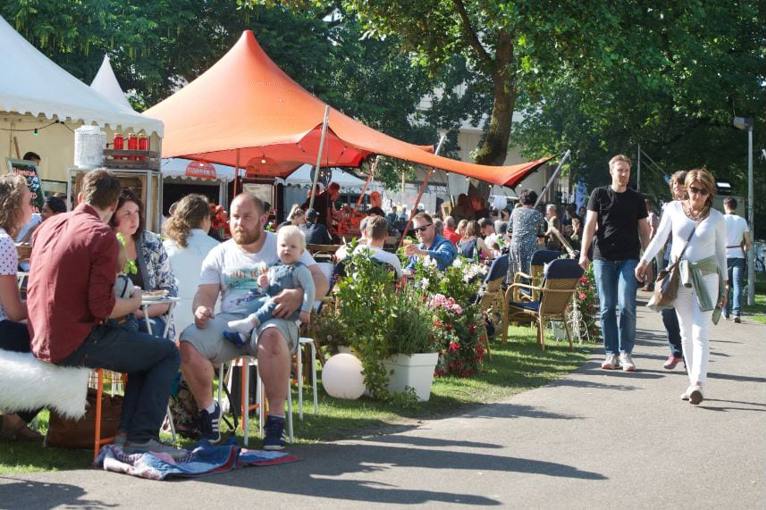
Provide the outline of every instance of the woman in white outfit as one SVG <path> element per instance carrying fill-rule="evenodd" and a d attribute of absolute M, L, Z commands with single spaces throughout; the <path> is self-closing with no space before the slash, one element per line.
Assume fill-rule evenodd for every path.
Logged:
<path fill-rule="evenodd" d="M 726 264 L 726 231 L 723 214 L 712 208 L 715 185 L 712 175 L 705 170 L 689 170 L 684 181 L 689 198 L 667 203 L 655 237 L 645 251 L 635 271 L 637 277 L 641 282 L 645 279 L 650 262 L 667 241 L 668 236 L 672 234 L 671 262 L 675 262 L 683 251 L 679 267 L 679 286 L 675 306 L 681 333 L 683 352 L 687 368 L 690 385 L 680 398 L 696 405 L 703 400 L 703 389 L 706 379 L 709 354 L 709 332 L 711 323 L 718 320 L 721 308 L 725 305 L 724 285 L 728 286 Z"/>
<path fill-rule="evenodd" d="M 163 228 L 167 239 L 163 242 L 173 273 L 177 279 L 180 301 L 174 310 L 174 318 L 176 326 L 176 331 L 180 333 L 185 327 L 194 322 L 192 307 L 192 302 L 198 286 L 202 263 L 208 252 L 220 243 L 208 235 L 211 224 L 211 215 L 209 203 L 205 196 L 197 194 L 190 194 L 181 199 Z"/>

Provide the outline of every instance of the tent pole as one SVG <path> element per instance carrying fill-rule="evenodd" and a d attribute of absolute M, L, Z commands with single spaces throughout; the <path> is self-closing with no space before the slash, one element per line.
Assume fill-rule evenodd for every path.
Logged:
<path fill-rule="evenodd" d="M 425 177 L 421 185 L 413 206 L 411 210 L 409 219 L 405 227 L 399 242 L 400 247 L 408 232 L 412 222 L 412 219 L 422 196 L 428 184 L 429 179 L 436 169 L 432 167 Z M 446 138 L 446 134 L 441 136 L 434 154 L 438 155 Z"/>
<path fill-rule="evenodd" d="M 365 195 L 366 190 L 373 179 L 379 160 L 380 156 L 377 155 L 371 165 L 370 170 L 370 174 L 363 187 L 360 193 L 360 195 L 356 203 L 355 210 L 358 210 Z"/>
<path fill-rule="evenodd" d="M 236 164 L 234 180 L 233 189 L 233 194 L 235 198 L 237 195 L 237 183 L 239 178 L 240 162 L 240 150 L 241 149 L 237 148 L 236 153 Z"/>
<path fill-rule="evenodd" d="M 328 126 L 330 106 L 325 104 L 325 108 L 318 152 L 314 175 L 311 190 L 311 197 L 309 203 L 309 209 L 313 208 L 316 187 L 318 180 L 321 164 L 321 160 L 324 148 L 325 139 Z"/>
<path fill-rule="evenodd" d="M 559 163 L 556 169 L 544 187 L 541 191 L 536 202 L 535 201 L 534 207 L 536 208 L 542 199 L 545 193 L 556 177 L 560 171 L 564 162 L 570 157 L 571 151 L 568 149 L 564 154 Z"/>

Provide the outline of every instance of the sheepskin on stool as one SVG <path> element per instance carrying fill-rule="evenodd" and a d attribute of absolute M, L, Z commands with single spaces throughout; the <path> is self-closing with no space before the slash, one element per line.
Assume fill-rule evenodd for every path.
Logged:
<path fill-rule="evenodd" d="M 86 368 L 61 367 L 38 360 L 30 353 L 22 353 L 0 350 L 0 410 L 11 412 L 35 410 L 44 407 L 54 409 L 63 416 L 76 419 L 82 417 L 85 413 L 88 378 L 91 370 Z"/>

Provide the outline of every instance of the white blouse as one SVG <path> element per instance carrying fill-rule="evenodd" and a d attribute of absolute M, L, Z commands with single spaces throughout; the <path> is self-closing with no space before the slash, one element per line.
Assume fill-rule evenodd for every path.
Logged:
<path fill-rule="evenodd" d="M 3 228 L 0 227 L 0 276 L 16 276 L 18 267 L 18 260 L 16 247 L 14 241 Z M 0 304 L 0 321 L 7 320 L 7 315 L 1 303 Z"/>
<path fill-rule="evenodd" d="M 194 318 L 192 308 L 192 303 L 199 284 L 202 262 L 210 250 L 220 244 L 201 229 L 192 229 L 187 239 L 187 247 L 181 247 L 172 239 L 165 240 L 163 244 L 168 256 L 173 273 L 177 281 L 179 302 L 176 306 L 173 313 L 177 333 L 181 332 L 185 327 L 193 323 Z"/>
<path fill-rule="evenodd" d="M 712 208 L 707 218 L 699 223 L 682 258 L 692 262 L 698 261 L 712 256 L 716 256 L 718 267 L 722 269 L 724 282 L 728 279 L 726 261 L 726 229 L 723 214 Z M 672 232 L 672 245 L 670 257 L 671 263 L 677 259 L 687 242 L 696 222 L 685 215 L 682 201 L 673 201 L 665 206 L 657 232 L 641 258 L 642 263 L 651 261 L 665 244 Z"/>

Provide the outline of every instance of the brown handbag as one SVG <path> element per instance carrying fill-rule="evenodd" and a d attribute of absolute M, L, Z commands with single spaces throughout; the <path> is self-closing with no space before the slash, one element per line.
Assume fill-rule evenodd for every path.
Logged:
<path fill-rule="evenodd" d="M 674 305 L 677 295 L 679 283 L 679 271 L 678 267 L 681 259 L 685 252 L 696 230 L 696 224 L 688 238 L 685 246 L 674 263 L 659 272 L 655 282 L 653 294 L 646 306 L 651 309 L 658 312 L 662 310 L 674 308 Z"/>
<path fill-rule="evenodd" d="M 93 447 L 95 432 L 96 398 L 96 389 L 88 389 L 87 399 L 88 403 L 86 413 L 82 418 L 76 420 L 64 418 L 51 409 L 48 431 L 45 442 L 46 446 L 54 447 L 80 449 L 88 449 Z M 113 396 L 103 393 L 102 398 L 101 438 L 114 437 L 117 432 L 122 412 L 123 396 Z"/>

